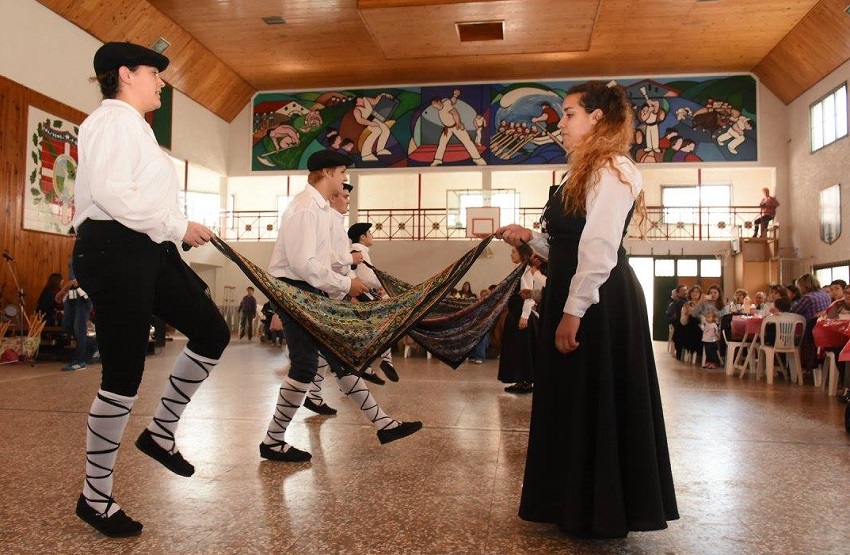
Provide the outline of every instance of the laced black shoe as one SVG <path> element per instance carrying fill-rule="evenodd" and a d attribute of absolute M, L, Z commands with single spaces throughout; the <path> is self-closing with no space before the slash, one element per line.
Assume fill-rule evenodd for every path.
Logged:
<path fill-rule="evenodd" d="M 419 431 L 422 427 L 422 421 L 414 421 L 412 422 L 401 422 L 400 425 L 394 428 L 381 430 L 376 433 L 381 444 L 385 444 L 408 436 Z"/>
<path fill-rule="evenodd" d="M 261 443 L 259 447 L 261 457 L 268 460 L 288 462 L 302 462 L 309 461 L 313 456 L 309 453 L 298 449 L 284 442 L 268 445 Z M 288 446 L 288 449 L 278 451 L 272 448 L 279 446 L 283 447 Z"/>
<path fill-rule="evenodd" d="M 104 514 L 96 512 L 86 501 L 85 497 L 81 494 L 77 502 L 75 513 L 78 517 L 104 535 L 117 538 L 136 536 L 142 533 L 143 525 L 129 517 L 123 510 L 119 510 L 113 515 L 108 517 Z"/>
<path fill-rule="evenodd" d="M 376 374 L 364 372 L 358 375 L 364 380 L 372 383 L 378 385 L 385 385 L 386 382 Z"/>
<path fill-rule="evenodd" d="M 380 368 L 384 373 L 389 380 L 393 382 L 399 382 L 399 376 L 396 370 L 393 365 L 389 362 L 384 360 L 380 364 Z"/>
<path fill-rule="evenodd" d="M 308 397 L 305 400 L 303 406 L 305 408 L 321 415 L 337 415 L 337 410 L 324 403 L 318 404 Z"/>
<path fill-rule="evenodd" d="M 187 477 L 192 476 L 195 470 L 193 465 L 184 459 L 179 451 L 172 454 L 162 447 L 154 440 L 151 432 L 146 428 L 137 439 L 135 444 L 138 449 L 155 460 L 159 462 L 169 470 L 179 475 Z"/>

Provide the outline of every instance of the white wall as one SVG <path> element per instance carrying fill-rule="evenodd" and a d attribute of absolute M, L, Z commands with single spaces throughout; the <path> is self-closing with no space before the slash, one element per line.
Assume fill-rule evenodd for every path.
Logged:
<path fill-rule="evenodd" d="M 792 204 L 793 243 L 798 248 L 803 270 L 807 271 L 811 265 L 845 261 L 850 257 L 850 229 L 843 229 L 842 234 L 834 244 L 828 245 L 819 239 L 819 194 L 821 190 L 836 184 L 841 184 L 841 208 L 843 227 L 848 228 L 850 209 L 850 190 L 847 186 L 850 172 L 850 137 L 842 138 L 814 153 L 810 153 L 809 122 L 809 106 L 832 90 L 850 79 L 850 62 L 846 62 L 789 105 L 790 134 L 789 155 L 791 185 L 786 204 Z"/>

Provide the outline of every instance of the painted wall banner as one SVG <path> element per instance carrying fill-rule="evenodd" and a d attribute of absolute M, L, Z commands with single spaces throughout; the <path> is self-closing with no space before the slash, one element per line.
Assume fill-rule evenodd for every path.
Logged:
<path fill-rule="evenodd" d="M 820 237 L 823 242 L 830 244 L 834 243 L 839 237 L 841 233 L 841 208 L 840 185 L 837 184 L 820 191 L 819 202 Z"/>
<path fill-rule="evenodd" d="M 562 101 L 569 88 L 584 81 L 562 81 L 355 89 L 333 91 L 267 92 L 254 95 L 251 151 L 252 171 L 306 169 L 306 160 L 319 149 L 333 149 L 351 155 L 357 168 L 383 168 L 444 166 L 560 164 L 565 160 L 558 123 L 562 115 Z M 757 161 L 756 80 L 749 75 L 616 80 L 627 90 L 636 119 L 632 156 L 640 163 Z"/>
<path fill-rule="evenodd" d="M 73 199 L 78 157 L 77 148 L 78 126 L 30 106 L 28 113 L 28 148 L 24 202 L 23 229 L 60 234 L 68 234 L 74 213 Z"/>

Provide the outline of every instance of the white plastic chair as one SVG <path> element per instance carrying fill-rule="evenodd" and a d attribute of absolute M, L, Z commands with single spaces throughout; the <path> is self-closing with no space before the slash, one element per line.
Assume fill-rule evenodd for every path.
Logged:
<path fill-rule="evenodd" d="M 775 356 L 778 353 L 785 353 L 787 357 L 793 358 L 794 367 L 791 371 L 790 379 L 802 385 L 802 377 L 800 353 L 800 345 L 807 324 L 806 319 L 802 315 L 791 313 L 782 313 L 773 315 L 764 318 L 761 328 L 761 343 L 759 347 L 759 359 L 757 367 L 757 378 L 764 359 L 767 384 L 773 384 Z M 773 345 L 766 345 L 764 341 L 766 328 L 769 325 L 775 325 L 775 340 Z"/>
<path fill-rule="evenodd" d="M 815 386 L 826 386 L 829 396 L 837 396 L 838 369 L 837 365 L 836 354 L 831 351 L 826 351 L 823 365 L 823 369 L 817 368 L 813 370 L 814 376 Z M 825 382 L 823 378 L 824 371 L 827 374 Z"/>
<path fill-rule="evenodd" d="M 730 376 L 734 374 L 735 368 L 735 363 L 738 352 L 744 347 L 745 343 L 742 341 L 733 341 L 728 337 L 726 335 L 726 330 L 722 330 L 722 332 L 727 348 L 726 352 L 725 365 L 726 374 Z"/>

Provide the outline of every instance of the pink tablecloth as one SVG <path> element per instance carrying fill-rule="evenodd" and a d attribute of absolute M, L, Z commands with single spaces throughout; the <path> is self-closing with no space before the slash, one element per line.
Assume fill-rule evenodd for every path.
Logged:
<path fill-rule="evenodd" d="M 736 315 L 732 317 L 731 328 L 731 341 L 741 341 L 746 334 L 750 338 L 760 333 L 763 318 L 756 316 Z"/>
<path fill-rule="evenodd" d="M 818 321 L 813 330 L 813 337 L 816 345 L 820 348 L 828 348 L 843 347 L 839 355 L 839 361 L 850 361 L 850 320 L 834 320 L 824 319 Z"/>

